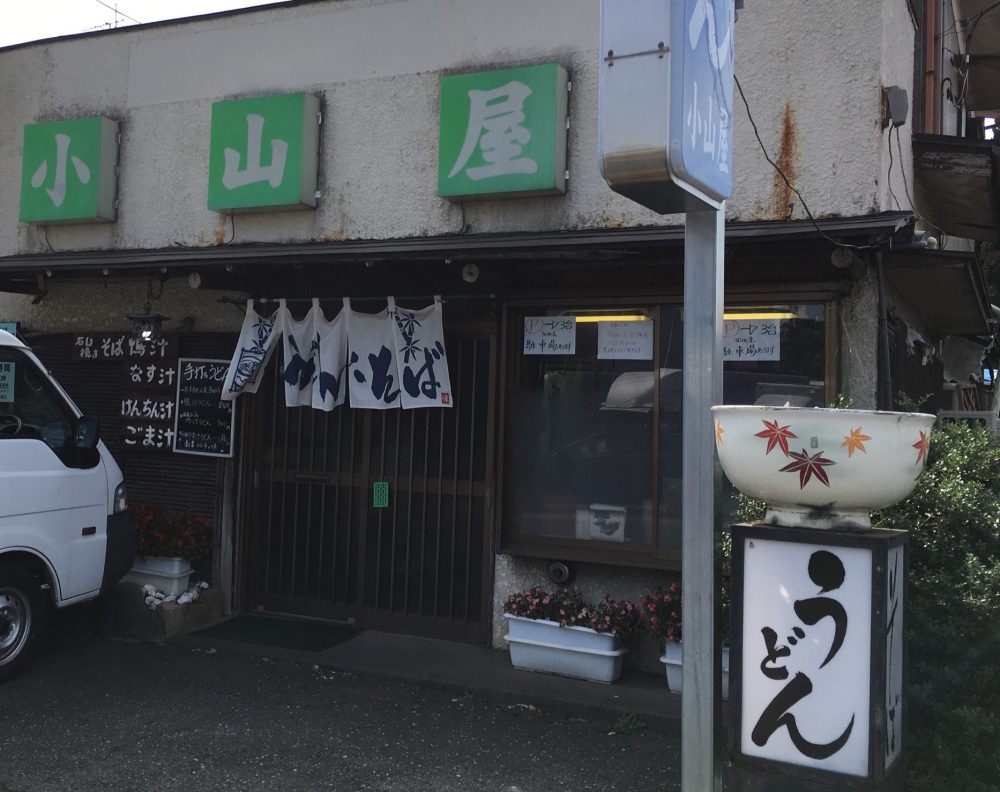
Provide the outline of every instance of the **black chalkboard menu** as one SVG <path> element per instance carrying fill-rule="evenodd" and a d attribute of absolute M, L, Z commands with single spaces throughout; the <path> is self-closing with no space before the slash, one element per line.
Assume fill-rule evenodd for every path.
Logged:
<path fill-rule="evenodd" d="M 120 394 L 120 435 L 116 438 L 121 447 L 128 450 L 169 452 L 172 447 L 175 421 L 174 401 L 178 343 L 177 334 L 163 336 L 154 341 L 144 341 L 126 333 L 80 333 L 72 337 L 72 356 L 74 360 L 88 361 L 94 366 L 93 379 L 119 378 L 122 383 Z"/>
<path fill-rule="evenodd" d="M 230 364 L 230 360 L 179 358 L 178 367 L 174 448 L 175 452 L 207 456 L 232 457 L 235 424 L 234 402 L 220 400 L 222 388 Z"/>

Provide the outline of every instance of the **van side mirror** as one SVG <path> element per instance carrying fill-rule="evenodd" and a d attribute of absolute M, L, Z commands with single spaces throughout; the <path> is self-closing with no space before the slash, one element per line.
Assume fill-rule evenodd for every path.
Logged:
<path fill-rule="evenodd" d="M 92 449 L 96 447 L 99 437 L 99 426 L 97 418 L 89 416 L 81 416 L 77 423 L 73 443 L 76 448 L 83 449 Z"/>

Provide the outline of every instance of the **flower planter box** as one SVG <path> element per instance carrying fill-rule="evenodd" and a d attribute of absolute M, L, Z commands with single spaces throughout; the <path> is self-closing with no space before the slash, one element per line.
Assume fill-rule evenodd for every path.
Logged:
<path fill-rule="evenodd" d="M 146 558 L 137 556 L 131 569 L 125 576 L 123 580 L 135 583 L 140 586 L 151 585 L 169 595 L 178 596 L 186 590 L 192 569 L 190 561 L 178 558 L 150 557 Z"/>
<path fill-rule="evenodd" d="M 677 693 L 682 693 L 682 673 L 683 647 L 681 643 L 667 640 L 665 647 L 665 654 L 660 658 L 660 662 L 665 663 L 668 686 L 671 691 Z M 722 700 L 729 700 L 729 681 L 730 651 L 729 647 L 722 647 Z"/>
<path fill-rule="evenodd" d="M 625 650 L 616 636 L 581 627 L 561 627 L 557 622 L 531 619 L 504 613 L 508 626 L 508 640 L 512 664 L 519 669 L 543 672 L 605 683 L 613 682 L 620 677 Z"/>

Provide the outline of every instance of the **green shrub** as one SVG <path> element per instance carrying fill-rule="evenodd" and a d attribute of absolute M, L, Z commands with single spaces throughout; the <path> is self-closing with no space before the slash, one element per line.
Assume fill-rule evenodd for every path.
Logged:
<path fill-rule="evenodd" d="M 909 618 L 907 634 L 910 666 L 908 748 L 911 792 L 952 789 L 974 792 L 996 791 L 1000 772 L 1000 637 L 997 619 L 1000 614 L 1000 447 L 986 428 L 956 423 L 933 433 L 928 467 L 909 499 L 873 515 L 875 526 L 910 531 Z"/>

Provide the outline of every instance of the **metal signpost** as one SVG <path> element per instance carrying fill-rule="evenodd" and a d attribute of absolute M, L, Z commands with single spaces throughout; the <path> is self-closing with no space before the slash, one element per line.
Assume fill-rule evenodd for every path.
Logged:
<path fill-rule="evenodd" d="M 724 202 L 732 191 L 732 143 L 734 0 L 602 0 L 599 129 L 599 165 L 611 189 L 661 213 L 685 212 L 683 449 L 682 574 L 684 593 L 682 618 L 685 628 L 682 711 L 682 789 L 686 792 L 704 792 L 721 788 L 717 738 L 720 707 L 719 654 L 715 645 L 714 595 L 715 477 L 713 426 L 709 405 L 721 403 L 722 361 Z"/>

